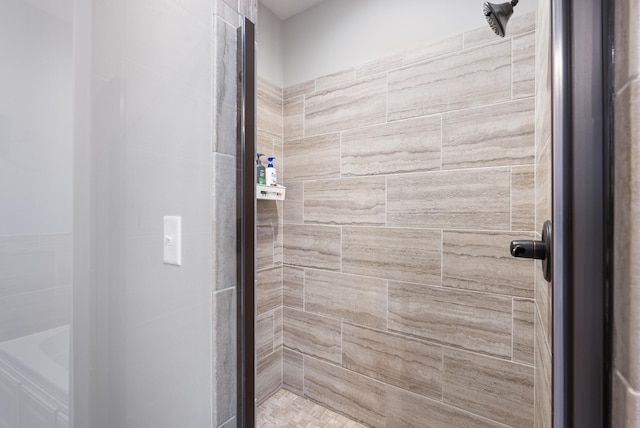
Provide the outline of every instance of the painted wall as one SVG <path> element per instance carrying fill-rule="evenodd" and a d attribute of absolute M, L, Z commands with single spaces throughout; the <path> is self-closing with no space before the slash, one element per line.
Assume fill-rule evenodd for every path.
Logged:
<path fill-rule="evenodd" d="M 640 14 L 640 2 L 636 0 L 617 0 L 615 4 L 615 155 L 614 270 L 614 342 L 612 427 L 640 427 L 640 310 L 640 244 L 640 130 L 637 119 L 640 113 L 640 33 L 638 29 Z"/>
<path fill-rule="evenodd" d="M 361 64 L 394 54 L 416 44 L 443 39 L 487 24 L 482 13 L 482 0 L 461 0 L 457 2 L 413 0 L 327 0 L 306 11 L 287 19 L 284 23 L 284 74 L 283 81 L 285 87 L 351 67 L 355 64 Z M 516 16 L 536 11 L 538 0 L 523 0 L 516 6 Z"/>
<path fill-rule="evenodd" d="M 514 260 L 509 253 L 510 240 L 536 236 L 535 201 L 535 13 L 514 17 L 509 38 L 499 39 L 485 26 L 419 46 L 307 81 L 284 89 L 284 162 L 281 166 L 288 196 L 284 204 L 283 271 L 283 386 L 371 426 L 419 426 L 429 419 L 446 426 L 534 425 L 534 362 L 535 266 L 532 260 Z M 268 342 L 275 333 L 268 329 L 257 335 L 258 344 Z"/>
<path fill-rule="evenodd" d="M 268 9 L 260 3 L 258 5 L 258 14 L 257 33 L 256 37 L 257 43 L 257 67 L 260 77 L 282 88 L 284 84 L 284 23 Z"/>

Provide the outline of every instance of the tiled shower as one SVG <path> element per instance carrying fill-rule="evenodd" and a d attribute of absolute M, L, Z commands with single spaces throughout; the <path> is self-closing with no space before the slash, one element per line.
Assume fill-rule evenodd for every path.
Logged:
<path fill-rule="evenodd" d="M 546 191 L 549 175 L 535 173 L 543 145 L 538 143 L 543 120 L 536 120 L 536 26 L 549 17 L 532 13 L 512 18 L 507 39 L 496 38 L 487 27 L 418 46 L 366 64 L 362 64 L 283 89 L 263 79 L 258 83 L 258 151 L 280 157 L 279 174 L 287 190 L 286 202 L 258 201 L 257 255 L 258 271 L 256 340 L 258 404 L 282 387 L 371 426 L 418 426 L 428 418 L 437 426 L 534 426 L 534 328 L 537 294 L 548 292 L 549 285 L 540 279 L 533 261 L 511 259 L 508 249 L 511 239 L 533 239 L 543 219 L 536 219 L 536 187 Z M 546 426 L 547 413 L 541 414 L 536 426 Z M 546 214 L 542 200 L 539 215 Z"/>

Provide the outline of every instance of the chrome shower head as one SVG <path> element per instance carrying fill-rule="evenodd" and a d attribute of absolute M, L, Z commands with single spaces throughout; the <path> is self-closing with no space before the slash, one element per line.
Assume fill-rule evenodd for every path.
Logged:
<path fill-rule="evenodd" d="M 518 4 L 518 0 L 513 0 L 509 3 L 495 4 L 485 2 L 483 7 L 485 18 L 496 35 L 503 37 L 505 36 L 506 26 L 513 13 L 513 8 Z"/>

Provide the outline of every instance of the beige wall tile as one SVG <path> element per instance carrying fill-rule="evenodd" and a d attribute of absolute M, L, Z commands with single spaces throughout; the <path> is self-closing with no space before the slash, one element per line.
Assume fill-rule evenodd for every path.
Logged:
<path fill-rule="evenodd" d="M 549 344 L 552 343 L 553 331 L 553 323 L 552 310 L 553 306 L 552 295 L 552 285 L 544 279 L 541 267 L 541 262 L 536 261 L 535 274 L 535 297 L 537 309 L 541 318 L 541 324 L 536 327 L 540 330 L 547 339 Z M 539 234 L 536 239 L 542 239 Z"/>
<path fill-rule="evenodd" d="M 304 183 L 304 220 L 306 224 L 362 225 L 370 226 L 379 225 L 384 225 L 385 221 L 386 201 L 386 186 L 384 177 L 364 177 L 360 178 L 350 178 L 308 181 Z"/>
<path fill-rule="evenodd" d="M 357 372 L 381 381 L 421 395 L 437 399 L 442 399 L 442 347 L 414 339 L 394 334 L 364 328 L 348 324 L 343 324 L 343 342 L 342 367 Z"/>
<path fill-rule="evenodd" d="M 514 298 L 513 301 L 513 361 L 521 362 L 527 364 L 534 365 L 534 341 L 535 303 L 533 300 Z"/>
<path fill-rule="evenodd" d="M 512 45 L 513 53 L 512 88 L 512 95 L 513 99 L 535 96 L 535 32 L 513 37 Z"/>
<path fill-rule="evenodd" d="M 640 392 L 633 390 L 622 376 L 620 372 L 616 370 L 613 374 L 612 391 L 612 427 L 635 427 L 640 426 Z"/>
<path fill-rule="evenodd" d="M 340 246 L 341 232 L 339 227 L 326 226 L 290 225 L 284 225 L 284 263 L 288 265 L 338 271 L 340 268 Z"/>
<path fill-rule="evenodd" d="M 533 231 L 535 228 L 535 165 L 527 165 L 523 166 L 513 166 L 511 169 L 511 231 Z"/>
<path fill-rule="evenodd" d="M 283 94 L 283 98 L 286 99 L 311 93 L 315 91 L 315 79 L 293 85 L 284 89 Z"/>
<path fill-rule="evenodd" d="M 274 350 L 274 326 L 273 311 L 256 316 L 255 329 L 255 336 L 256 358 L 259 360 L 264 358 L 271 354 Z"/>
<path fill-rule="evenodd" d="M 285 161 L 284 182 L 293 181 L 298 181 L 314 179 L 340 178 L 340 138 L 339 134 L 331 134 L 297 140 L 289 141 L 284 142 L 284 153 Z"/>
<path fill-rule="evenodd" d="M 283 292 L 282 283 L 283 280 L 282 267 L 278 267 L 270 269 L 258 271 L 256 277 L 256 308 L 258 315 L 275 309 L 282 305 L 282 296 Z"/>
<path fill-rule="evenodd" d="M 552 103 L 551 96 L 551 43 L 550 39 L 551 35 L 550 19 L 551 9 L 550 2 L 545 0 L 540 0 L 538 8 L 539 12 L 537 25 L 535 46 L 536 50 L 536 64 L 535 68 L 536 76 L 536 136 L 537 154 L 551 135 L 551 107 Z"/>
<path fill-rule="evenodd" d="M 387 226 L 504 230 L 510 229 L 510 168 L 496 168 L 490 169 L 449 171 L 391 176 L 387 177 Z"/>
<path fill-rule="evenodd" d="M 329 88 L 351 82 L 355 79 L 355 70 L 353 67 L 348 69 L 342 70 L 326 75 L 316 78 L 316 91 L 322 91 Z"/>
<path fill-rule="evenodd" d="M 387 293 L 387 280 L 368 278 L 332 272 L 313 270 L 305 270 L 304 299 L 305 310 L 311 312 L 362 325 L 380 328 L 386 328 Z"/>
<path fill-rule="evenodd" d="M 533 98 L 450 113 L 443 115 L 442 168 L 446 169 L 533 164 L 535 160 L 535 103 Z"/>
<path fill-rule="evenodd" d="M 387 81 L 386 76 L 380 76 L 362 79 L 321 91 L 316 92 L 306 97 L 305 110 L 305 136 L 324 134 L 379 123 L 386 119 L 386 97 Z"/>
<path fill-rule="evenodd" d="M 437 41 L 438 42 L 422 43 L 412 47 L 403 53 L 403 65 L 405 66 L 437 57 L 463 50 L 462 49 L 462 34 L 460 34 Z"/>
<path fill-rule="evenodd" d="M 285 265 L 283 268 L 283 305 L 289 307 L 299 309 L 303 309 L 304 301 L 304 269 L 290 267 Z"/>
<path fill-rule="evenodd" d="M 441 232 L 432 230 L 349 227 L 344 227 L 342 237 L 342 271 L 346 273 L 390 279 L 440 285 L 441 281 Z"/>
<path fill-rule="evenodd" d="M 616 100 L 615 149 L 615 193 L 614 222 L 615 226 L 614 237 L 614 282 L 614 338 L 615 342 L 614 359 L 615 367 L 634 389 L 640 391 L 640 317 L 637 309 L 640 305 L 640 226 L 640 154 L 638 148 L 640 144 L 640 127 L 637 123 L 640 112 L 640 82 L 635 80 L 618 95 Z"/>
<path fill-rule="evenodd" d="M 551 184 L 551 141 L 549 140 L 541 152 L 536 167 L 536 231 L 541 233 L 544 221 L 551 219 L 551 191 L 552 193 Z"/>
<path fill-rule="evenodd" d="M 291 350 L 340 364 L 341 360 L 341 321 L 301 311 L 285 307 L 284 310 L 284 345 Z"/>
<path fill-rule="evenodd" d="M 640 73 L 640 44 L 640 30 L 637 24 L 640 17 L 640 5 L 637 0 L 617 0 L 615 3 L 615 22 L 614 26 L 615 36 L 615 59 L 614 63 L 615 71 L 615 90 L 618 91 L 632 78 Z"/>
<path fill-rule="evenodd" d="M 292 351 L 287 348 L 283 348 L 283 387 L 288 390 L 298 395 L 302 396 L 304 395 L 303 386 L 303 355 L 299 353 Z"/>
<path fill-rule="evenodd" d="M 304 361 L 305 372 L 304 376 L 305 396 L 329 408 L 341 413 L 349 415 L 354 419 L 365 423 L 375 428 L 385 428 L 386 390 L 386 385 L 369 378 L 305 356 Z"/>
<path fill-rule="evenodd" d="M 529 13 L 519 16 L 517 8 L 514 13 L 507 26 L 506 36 L 507 38 L 519 35 L 525 33 L 529 33 L 535 30 L 536 18 L 536 13 Z M 488 24 L 486 26 L 464 33 L 464 48 L 466 49 L 475 46 L 488 43 L 492 43 L 500 39 L 491 29 Z"/>
<path fill-rule="evenodd" d="M 385 73 L 390 70 L 398 68 L 403 65 L 403 58 L 402 54 L 398 54 L 390 56 L 384 58 L 372 61 L 356 67 L 356 79 L 372 76 L 381 73 Z"/>
<path fill-rule="evenodd" d="M 535 320 L 536 325 L 535 330 L 535 413 L 535 424 L 536 428 L 552 428 L 552 355 L 543 329 L 538 328 L 540 321 L 539 313 L 536 313 Z"/>
<path fill-rule="evenodd" d="M 500 357 L 511 358 L 512 322 L 512 303 L 510 297 L 482 294 L 428 286 L 390 281 L 389 286 L 388 329 L 409 334 L 438 343 Z"/>
<path fill-rule="evenodd" d="M 274 348 L 282 347 L 284 343 L 283 324 L 283 307 L 281 306 L 274 310 L 273 313 L 274 325 L 273 329 L 274 329 L 273 333 L 274 337 Z"/>
<path fill-rule="evenodd" d="M 283 204 L 283 219 L 285 223 L 298 224 L 304 224 L 304 182 L 286 182 L 286 198 Z"/>
<path fill-rule="evenodd" d="M 388 73 L 388 120 L 397 120 L 500 102 L 511 99 L 511 40 L 507 40 L 420 63 Z"/>
<path fill-rule="evenodd" d="M 282 385 L 282 349 L 278 349 L 271 354 L 263 359 L 259 360 L 257 364 L 256 389 L 256 397 L 257 405 L 261 403 L 274 393 L 280 389 Z"/>
<path fill-rule="evenodd" d="M 258 270 L 272 267 L 274 259 L 273 257 L 274 251 L 274 241 L 273 226 L 265 226 L 257 225 L 256 256 L 256 266 Z"/>
<path fill-rule="evenodd" d="M 341 171 L 343 176 L 354 176 L 416 172 L 439 170 L 441 165 L 441 116 L 428 117 L 390 123 L 349 131 L 345 131 L 342 135 Z"/>
<path fill-rule="evenodd" d="M 443 286 L 519 297 L 534 298 L 534 261 L 529 259 L 516 259 L 510 255 L 510 242 L 514 240 L 535 238 L 533 233 L 508 233 L 443 231 Z"/>
<path fill-rule="evenodd" d="M 444 349 L 444 356 L 443 397 L 444 402 L 511 426 L 524 427 L 533 427 L 534 372 L 532 367 L 462 351 L 450 349 Z"/>
<path fill-rule="evenodd" d="M 457 408 L 392 386 L 387 386 L 387 428 L 394 428 L 421 427 L 427 426 L 431 428 L 446 428 L 461 427 L 486 428 L 505 427 L 503 425 L 475 415 Z"/>
<path fill-rule="evenodd" d="M 292 140 L 303 138 L 304 134 L 304 99 L 303 95 L 298 97 L 286 99 L 283 104 L 283 124 L 284 128 L 283 139 Z"/>
<path fill-rule="evenodd" d="M 257 127 L 263 135 L 282 140 L 283 136 L 282 113 L 282 90 L 264 80 L 260 79 L 257 86 Z"/>

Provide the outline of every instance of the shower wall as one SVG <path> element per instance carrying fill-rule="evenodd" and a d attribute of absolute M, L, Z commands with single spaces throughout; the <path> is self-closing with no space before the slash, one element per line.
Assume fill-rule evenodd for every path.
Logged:
<path fill-rule="evenodd" d="M 256 399 L 259 404 L 282 387 L 282 349 L 283 341 L 282 330 L 283 312 L 282 269 L 283 255 L 283 202 L 278 201 L 258 200 L 257 205 L 257 236 L 256 259 L 257 266 L 256 307 L 256 358 L 257 364 Z M 283 94 L 281 88 L 263 79 L 258 79 L 257 90 L 258 101 L 257 140 L 257 152 L 265 154 L 264 162 L 267 156 L 275 156 L 279 173 L 282 174 L 283 132 Z"/>
<path fill-rule="evenodd" d="M 614 427 L 640 427 L 640 318 L 638 309 L 640 304 L 640 231 L 640 130 L 637 119 L 640 112 L 640 34 L 638 23 L 640 16 L 640 2 L 636 0 L 616 0 L 615 5 L 615 165 L 614 261 L 614 359 L 613 364 L 612 423 Z"/>
<path fill-rule="evenodd" d="M 542 224 L 551 217 L 551 152 L 552 148 L 551 131 L 551 46 L 550 42 L 551 28 L 551 0 L 539 0 L 538 5 L 536 36 L 536 196 L 536 239 L 541 239 Z M 535 299 L 536 303 L 535 320 L 535 415 L 536 427 L 552 427 L 552 285 L 544 279 L 540 262 L 536 262 Z"/>
<path fill-rule="evenodd" d="M 283 231 L 283 381 L 286 388 L 372 426 L 420 426 L 425 419 L 442 426 L 493 426 L 496 422 L 518 427 L 534 425 L 534 261 L 512 259 L 508 251 L 510 240 L 535 237 L 535 13 L 513 17 L 508 38 L 498 40 L 487 26 L 283 89 L 284 143 L 280 173 L 287 187 Z M 273 343 L 280 343 L 278 333 L 273 333 Z"/>

